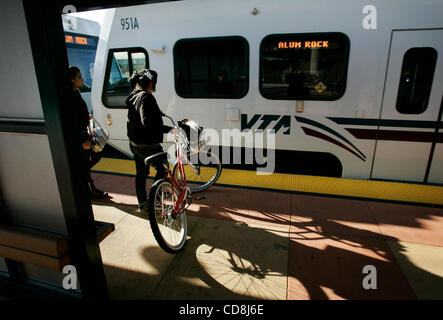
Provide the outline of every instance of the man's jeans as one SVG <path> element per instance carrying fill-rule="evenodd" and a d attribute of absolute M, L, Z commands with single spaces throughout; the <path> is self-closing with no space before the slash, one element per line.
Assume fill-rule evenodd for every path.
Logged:
<path fill-rule="evenodd" d="M 130 144 L 130 149 L 134 156 L 136 167 L 136 177 L 135 181 L 136 189 L 136 193 L 139 205 L 146 202 L 148 198 L 146 190 L 146 180 L 149 174 L 149 166 L 146 166 L 144 162 L 145 158 L 157 153 L 164 151 L 160 144 L 151 146 L 150 148 L 144 148 L 136 147 Z M 164 166 L 162 161 L 160 159 L 156 159 L 150 163 L 156 170 L 157 172 L 155 176 L 154 181 L 165 178 L 167 172 Z"/>

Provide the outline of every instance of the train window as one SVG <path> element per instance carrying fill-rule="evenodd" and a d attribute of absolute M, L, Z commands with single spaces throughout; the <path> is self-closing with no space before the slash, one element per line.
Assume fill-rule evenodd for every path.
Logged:
<path fill-rule="evenodd" d="M 231 37 L 208 38 L 192 39 L 184 39 L 180 40 L 174 45 L 175 88 L 178 95 L 184 98 L 225 98 L 236 99 L 244 97 L 247 93 L 248 85 L 249 46 L 245 38 L 238 36 Z"/>
<path fill-rule="evenodd" d="M 131 48 L 127 49 L 114 49 L 109 51 L 106 75 L 102 98 L 104 105 L 109 108 L 126 108 L 125 101 L 131 90 L 130 81 L 130 77 L 134 71 L 140 71 L 149 67 L 148 59 L 148 55 L 144 49 L 138 48 Z"/>
<path fill-rule="evenodd" d="M 418 114 L 422 113 L 426 110 L 428 103 L 431 90 L 437 57 L 437 53 L 434 48 L 426 47 L 421 48 L 411 48 L 404 55 L 396 106 L 397 111 L 404 114 Z"/>
<path fill-rule="evenodd" d="M 145 69 L 146 69 L 146 57 L 144 53 L 140 52 L 134 52 L 136 53 L 131 53 L 131 57 L 133 66 L 133 70 L 139 72 Z"/>
<path fill-rule="evenodd" d="M 349 40 L 347 36 L 341 33 L 308 33 L 304 34 L 289 34 L 269 35 L 262 40 L 260 51 L 260 92 L 266 98 L 284 100 L 337 100 L 344 94 L 346 85 L 347 68 L 349 52 Z"/>

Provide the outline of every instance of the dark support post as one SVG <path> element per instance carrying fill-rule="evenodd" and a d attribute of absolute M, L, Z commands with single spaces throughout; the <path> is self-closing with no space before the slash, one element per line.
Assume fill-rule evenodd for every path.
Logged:
<path fill-rule="evenodd" d="M 66 100 L 70 84 L 66 74 L 68 62 L 61 16 L 61 8 L 50 1 L 23 0 L 23 2 L 39 90 L 52 157 L 68 232 L 70 240 L 70 251 L 73 263 L 77 270 L 82 294 L 87 299 L 108 299 L 108 293 L 99 246 L 97 239 L 92 209 L 86 182 L 82 180 L 82 164 L 79 134 L 76 128 L 76 115 Z"/>

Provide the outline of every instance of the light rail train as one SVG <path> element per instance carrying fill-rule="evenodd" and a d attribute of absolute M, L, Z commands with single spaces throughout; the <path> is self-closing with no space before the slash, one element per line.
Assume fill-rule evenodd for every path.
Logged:
<path fill-rule="evenodd" d="M 212 128 L 221 133 L 221 129 L 258 130 L 274 129 L 276 133 L 276 172 L 364 179 L 376 179 L 443 184 L 443 126 L 441 121 L 443 84 L 443 2 L 439 0 L 342 0 L 294 1 L 290 0 L 268 1 L 263 0 L 245 1 L 186 0 L 127 7 L 109 10 L 104 20 L 97 49 L 91 95 L 94 115 L 111 134 L 110 145 L 131 157 L 126 131 L 127 112 L 124 102 L 130 90 L 129 77 L 135 71 L 150 67 L 160 73 L 155 96 L 162 111 L 176 119 L 197 119 L 206 128 Z M 244 145 L 234 146 L 244 151 Z"/>

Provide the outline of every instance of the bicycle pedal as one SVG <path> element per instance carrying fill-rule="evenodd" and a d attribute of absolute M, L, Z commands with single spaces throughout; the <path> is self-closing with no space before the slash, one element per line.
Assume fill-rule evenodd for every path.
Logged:
<path fill-rule="evenodd" d="M 204 196 L 200 196 L 198 197 L 194 197 L 194 199 L 198 201 L 206 199 L 206 197 Z"/>

